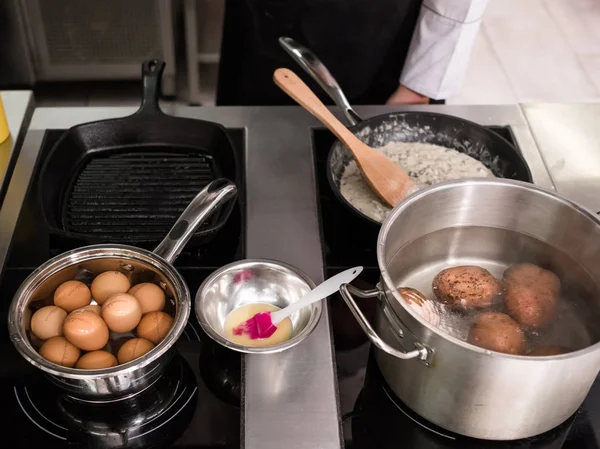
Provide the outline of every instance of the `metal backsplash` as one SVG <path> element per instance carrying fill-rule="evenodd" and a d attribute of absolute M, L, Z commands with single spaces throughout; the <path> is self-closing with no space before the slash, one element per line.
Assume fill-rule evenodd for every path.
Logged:
<path fill-rule="evenodd" d="M 102 0 L 21 0 L 32 42 L 34 60 L 38 81 L 135 79 L 139 77 L 140 64 L 144 59 L 161 58 L 168 63 L 163 78 L 163 92 L 167 94 L 174 93 L 175 62 L 173 36 L 173 12 L 171 0 Z"/>

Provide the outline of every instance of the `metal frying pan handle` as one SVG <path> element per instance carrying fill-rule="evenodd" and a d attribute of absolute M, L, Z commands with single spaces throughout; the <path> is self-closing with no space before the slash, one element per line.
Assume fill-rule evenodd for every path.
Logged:
<path fill-rule="evenodd" d="M 231 181 L 222 178 L 214 181 L 207 185 L 190 203 L 183 212 L 162 242 L 157 246 L 153 252 L 160 256 L 168 262 L 171 263 L 177 258 L 183 248 L 201 224 L 222 205 L 229 201 L 234 199 L 237 193 L 237 188 Z"/>
<path fill-rule="evenodd" d="M 142 104 L 136 114 L 163 114 L 159 106 L 159 99 L 161 88 L 161 79 L 166 64 L 162 60 L 154 59 L 142 63 L 142 75 L 143 91 Z"/>
<path fill-rule="evenodd" d="M 355 112 L 335 79 L 324 65 L 312 51 L 288 37 L 280 37 L 279 42 L 283 49 L 317 82 L 343 112 L 348 122 L 353 126 L 362 121 L 361 117 Z"/>

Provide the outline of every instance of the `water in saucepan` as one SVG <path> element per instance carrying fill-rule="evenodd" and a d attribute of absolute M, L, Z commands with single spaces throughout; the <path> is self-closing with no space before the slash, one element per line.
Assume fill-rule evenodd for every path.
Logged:
<path fill-rule="evenodd" d="M 527 341 L 526 353 L 541 346 L 556 345 L 575 351 L 600 341 L 600 327 L 596 325 L 600 320 L 600 288 L 588 270 L 571 256 L 533 237 L 512 231 L 494 228 L 470 226 L 472 227 L 449 228 L 428 234 L 414 240 L 400 249 L 388 263 L 388 270 L 397 288 L 410 287 L 419 290 L 428 299 L 422 305 L 412 301 L 408 305 L 427 321 L 449 335 L 466 341 L 471 327 L 477 314 L 488 311 L 508 313 L 502 293 L 492 306 L 477 310 L 466 310 L 443 304 L 435 296 L 431 282 L 439 272 L 447 268 L 464 265 L 472 265 L 484 268 L 501 282 L 506 269 L 514 264 L 527 263 L 535 264 L 556 274 L 560 280 L 560 292 L 553 317 L 548 324 L 537 329 L 521 325 Z"/>

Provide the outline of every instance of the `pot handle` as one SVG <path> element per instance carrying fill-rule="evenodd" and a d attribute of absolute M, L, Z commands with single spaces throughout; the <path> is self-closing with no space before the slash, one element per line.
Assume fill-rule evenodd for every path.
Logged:
<path fill-rule="evenodd" d="M 161 60 L 155 59 L 143 62 L 141 72 L 142 70 L 142 83 L 143 91 L 142 102 L 140 107 L 136 114 L 141 115 L 163 115 L 159 105 L 159 100 L 161 88 L 161 81 L 163 72 L 166 64 Z"/>
<path fill-rule="evenodd" d="M 288 37 L 280 37 L 279 42 L 281 46 L 322 88 L 341 110 L 351 126 L 356 125 L 362 121 L 361 117 L 355 112 L 335 79 L 323 63 L 317 57 L 312 51 Z"/>
<path fill-rule="evenodd" d="M 349 284 L 343 284 L 339 290 L 342 297 L 363 330 L 375 346 L 389 355 L 403 360 L 414 359 L 418 359 L 430 365 L 432 353 L 425 346 L 415 343 L 417 349 L 407 352 L 400 351 L 391 346 L 379 337 L 354 300 L 352 294 L 356 295 L 357 297 L 366 299 L 379 297 L 380 291 L 377 289 L 363 291 Z"/>
<path fill-rule="evenodd" d="M 162 242 L 157 246 L 153 252 L 160 256 L 168 262 L 171 263 L 177 258 L 183 248 L 201 224 L 214 212 L 222 205 L 236 197 L 237 190 L 236 186 L 230 181 L 226 179 L 218 179 L 208 184 L 190 203 L 183 212 Z"/>

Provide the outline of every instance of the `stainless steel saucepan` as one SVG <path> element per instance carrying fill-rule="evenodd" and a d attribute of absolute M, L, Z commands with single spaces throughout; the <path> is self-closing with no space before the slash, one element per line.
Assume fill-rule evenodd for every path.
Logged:
<path fill-rule="evenodd" d="M 375 346 L 376 361 L 386 381 L 397 396 L 413 410 L 431 422 L 458 434 L 488 440 L 513 440 L 540 434 L 561 424 L 579 409 L 600 370 L 600 220 L 593 214 L 552 192 L 518 181 L 477 179 L 448 182 L 430 187 L 414 194 L 397 206 L 382 225 L 377 242 L 377 256 L 382 278 L 376 290 L 363 291 L 347 285 L 341 288 L 342 296 Z M 572 351 L 562 355 L 544 356 L 509 355 L 480 348 L 466 342 L 464 331 L 445 315 L 435 316 L 435 309 L 425 310 L 399 293 L 398 287 L 413 287 L 431 298 L 433 277 L 442 269 L 458 265 L 479 265 L 500 279 L 507 266 L 523 262 L 535 263 L 556 272 L 562 283 L 557 315 L 552 325 L 539 331 L 525 330 L 529 344 L 546 341 L 568 347 Z M 352 297 L 371 298 L 379 304 L 374 324 L 367 321 Z"/>
<path fill-rule="evenodd" d="M 160 376 L 174 354 L 174 344 L 182 333 L 190 314 L 191 300 L 187 285 L 172 264 L 200 224 L 222 205 L 235 197 L 237 190 L 234 184 L 224 179 L 219 179 L 206 186 L 192 201 L 179 218 L 169 233 L 153 252 L 127 245 L 107 244 L 87 246 L 64 253 L 48 261 L 38 268 L 25 280 L 16 293 L 10 307 L 8 325 L 11 340 L 22 356 L 33 365 L 47 373 L 54 383 L 68 392 L 72 396 L 89 401 L 109 401 L 131 396 L 151 386 Z M 168 335 L 150 352 L 128 363 L 105 369 L 87 370 L 63 367 L 50 362 L 39 355 L 29 338 L 30 322 L 32 314 L 30 305 L 34 302 L 51 298 L 56 288 L 65 281 L 75 279 L 89 282 L 95 275 L 108 270 L 119 271 L 128 276 L 132 285 L 141 282 L 152 282 L 163 288 L 168 299 L 165 309 L 174 316 L 174 324 Z"/>

